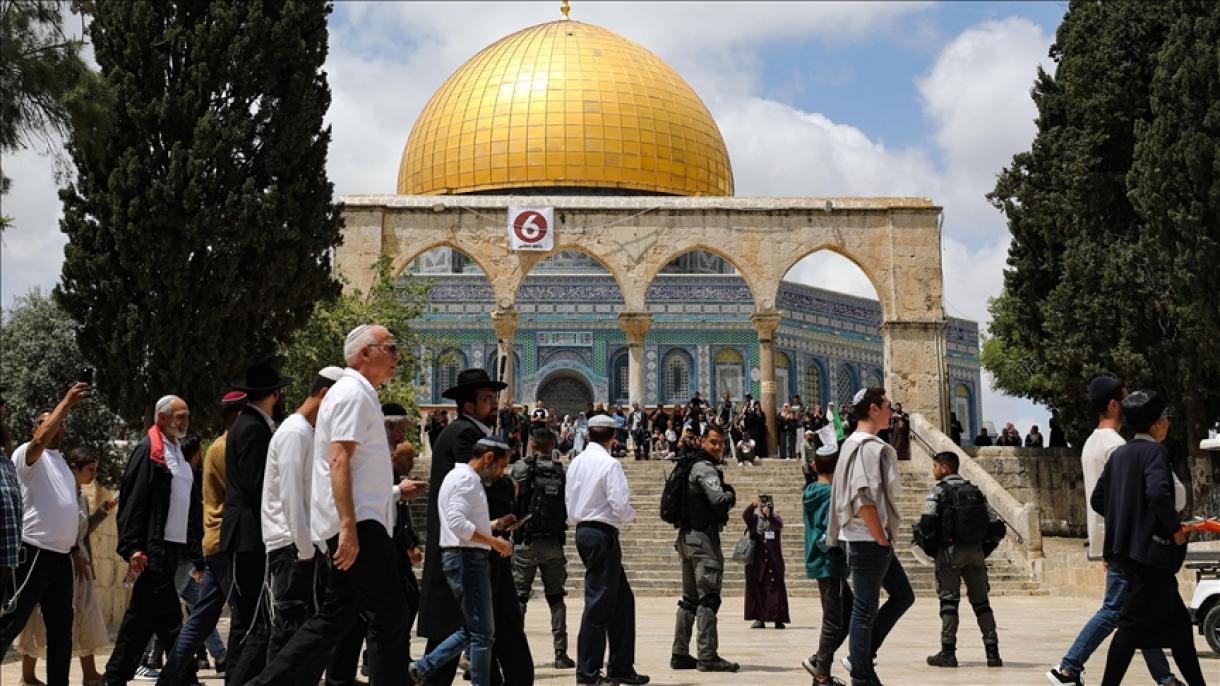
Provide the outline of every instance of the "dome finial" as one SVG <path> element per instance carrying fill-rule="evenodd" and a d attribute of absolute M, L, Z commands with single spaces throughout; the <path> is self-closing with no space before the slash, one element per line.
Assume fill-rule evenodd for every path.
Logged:
<path fill-rule="evenodd" d="M 570 19 L 569 15 L 570 9 L 569 0 L 562 0 L 561 8 L 561 12 L 565 20 Z"/>

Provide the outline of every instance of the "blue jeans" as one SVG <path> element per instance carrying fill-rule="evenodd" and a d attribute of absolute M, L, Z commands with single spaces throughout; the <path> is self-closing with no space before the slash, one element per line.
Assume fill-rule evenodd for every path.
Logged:
<path fill-rule="evenodd" d="M 848 561 L 852 582 L 853 600 L 848 642 L 853 686 L 875 686 L 880 683 L 873 666 L 873 660 L 885 639 L 899 619 L 914 604 L 914 593 L 900 561 L 895 557 L 891 546 L 882 546 L 872 542 L 849 542 L 848 547 Z M 883 587 L 889 596 L 885 604 L 880 606 L 880 592 Z"/>
<path fill-rule="evenodd" d="M 195 667 L 195 656 L 200 645 L 204 644 L 215 630 L 228 597 L 230 563 L 228 554 L 220 553 L 206 558 L 206 571 L 195 603 L 185 621 L 174 645 L 167 653 L 164 667 L 157 682 L 158 686 L 176 686 L 192 675 Z"/>
<path fill-rule="evenodd" d="M 197 582 L 190 576 L 195 566 L 189 561 L 180 561 L 175 577 L 175 584 L 182 599 L 189 609 L 194 608 L 198 602 L 204 582 Z M 213 659 L 223 659 L 225 655 L 225 645 L 217 630 L 214 629 L 205 641 L 205 647 Z"/>
<path fill-rule="evenodd" d="M 426 677 L 437 667 L 457 658 L 468 646 L 472 686 L 487 686 L 491 685 L 491 651 L 494 635 L 494 620 L 491 594 L 489 552 L 483 549 L 461 548 L 442 551 L 442 566 L 448 585 L 462 608 L 464 624 L 414 665 L 421 676 Z"/>
<path fill-rule="evenodd" d="M 1072 674 L 1078 675 L 1083 672 L 1085 664 L 1096 649 L 1116 629 L 1128 583 L 1127 579 L 1113 565 L 1107 571 L 1105 592 L 1103 604 L 1083 628 L 1067 653 L 1060 662 L 1060 668 L 1070 670 Z M 1163 651 L 1158 649 L 1144 649 L 1142 652 L 1150 674 L 1158 684 L 1173 683 L 1173 675 Z"/>

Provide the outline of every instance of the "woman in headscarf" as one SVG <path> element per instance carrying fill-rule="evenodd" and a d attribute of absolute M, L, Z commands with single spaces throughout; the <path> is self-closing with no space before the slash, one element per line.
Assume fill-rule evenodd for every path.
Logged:
<path fill-rule="evenodd" d="M 768 496 L 756 496 L 752 502 L 742 513 L 748 532 L 755 544 L 753 561 L 747 564 L 745 572 L 746 580 L 745 620 L 753 620 L 751 628 L 764 628 L 766 622 L 774 622 L 776 629 L 784 629 L 786 623 L 790 622 L 781 543 L 782 518 L 775 514 L 773 500 Z"/>

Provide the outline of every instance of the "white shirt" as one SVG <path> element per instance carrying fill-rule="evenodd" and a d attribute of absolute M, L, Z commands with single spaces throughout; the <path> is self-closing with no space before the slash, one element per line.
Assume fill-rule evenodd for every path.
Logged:
<path fill-rule="evenodd" d="M 186 544 L 191 495 L 194 477 L 192 468 L 182 454 L 179 444 L 162 434 L 165 463 L 171 474 L 171 485 L 169 505 L 163 537 L 167 541 Z"/>
<path fill-rule="evenodd" d="M 445 476 L 438 494 L 437 504 L 440 526 L 439 547 L 444 548 L 462 547 L 490 550 L 490 545 L 472 540 L 476 531 L 491 537 L 489 508 L 483 483 L 477 472 L 466 463 L 459 463 Z"/>
<path fill-rule="evenodd" d="M 1081 456 L 1085 489 L 1084 493 L 1089 552 L 1088 556 L 1092 558 L 1101 558 L 1103 554 L 1104 536 L 1104 518 L 1093 510 L 1089 504 L 1091 496 L 1108 460 L 1116 449 L 1126 443 L 1119 433 L 1112 429 L 1099 429 L 1094 430 L 1083 446 Z"/>
<path fill-rule="evenodd" d="M 375 390 L 365 377 L 349 367 L 325 395 L 319 408 L 314 439 L 314 463 L 310 520 L 313 541 L 326 541 L 339 533 L 339 518 L 332 487 L 329 458 L 332 442 L 353 442 L 357 444 L 350 462 L 352 493 L 357 521 L 371 520 L 381 523 L 390 535 L 394 519 L 393 508 L 386 496 L 387 486 L 393 483 L 393 474 L 380 405 Z"/>
<path fill-rule="evenodd" d="M 76 542 L 78 530 L 78 509 L 76 479 L 58 450 L 45 449 L 33 465 L 26 465 L 29 442 L 15 449 L 12 458 L 16 471 L 24 508 L 22 538 L 25 543 L 57 553 L 68 553 Z"/>
<path fill-rule="evenodd" d="M 636 512 L 630 503 L 629 485 L 621 463 L 610 455 L 604 447 L 596 443 L 591 443 L 571 462 L 567 472 L 565 491 L 568 519 L 570 523 L 599 522 L 619 528 L 631 522 Z"/>
<path fill-rule="evenodd" d="M 304 416 L 294 412 L 282 422 L 270 441 L 266 459 L 261 504 L 261 527 L 265 548 L 269 553 L 295 543 L 299 559 L 311 559 L 314 553 L 310 523 L 310 506 L 315 430 Z"/>

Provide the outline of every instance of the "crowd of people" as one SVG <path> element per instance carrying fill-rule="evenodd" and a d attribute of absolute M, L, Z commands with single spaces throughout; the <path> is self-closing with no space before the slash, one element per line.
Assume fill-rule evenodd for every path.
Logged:
<path fill-rule="evenodd" d="M 128 457 L 117 504 L 118 553 L 127 563 L 131 598 L 105 669 L 99 674 L 89 657 L 105 644 L 99 609 L 92 597 L 89 532 L 117 506 L 110 500 L 91 512 L 79 489 L 94 479 L 98 458 L 85 449 L 59 454 L 64 420 L 92 392 L 89 383 L 75 384 L 56 407 L 38 414 L 32 439 L 13 450 L 5 434 L 0 473 L 0 659 L 20 636 L 22 653 L 45 655 L 49 686 L 65 686 L 74 650 L 89 684 L 123 685 L 137 675 L 154 638 L 166 654 L 156 682 L 195 685 L 201 656 L 226 606 L 231 616 L 227 645 L 212 652 L 231 684 L 355 684 L 358 670 L 376 684 L 451 684 L 461 669 L 475 686 L 534 683 L 534 658 L 523 626 L 536 576 L 542 575 L 555 669 L 574 669 L 577 684 L 648 684 L 635 666 L 635 598 L 623 564 L 621 531 L 636 516 L 622 459 L 655 457 L 649 437 L 681 428 L 659 504 L 660 518 L 673 525 L 682 579 L 669 666 L 676 671 L 737 672 L 742 667 L 721 654 L 718 629 L 725 565 L 721 536 L 740 498 L 722 470 L 738 442 L 765 437 L 753 404 L 708 406 L 697 397 L 673 413 L 598 406 L 558 422 L 541 401 L 527 411 L 497 407 L 502 384 L 480 369 L 463 370 L 445 394 L 457 412 L 430 414 L 425 429 L 433 452 L 428 480 L 411 478 L 416 447 L 406 439 L 411 420 L 402 406 L 380 402 L 377 389 L 395 375 L 398 348 L 387 328 L 364 324 L 344 339 L 345 368 L 325 367 L 309 380 L 306 399 L 289 415 L 283 393 L 291 383 L 270 358 L 253 361 L 220 402 L 225 431 L 205 451 L 190 430 L 190 407 L 170 394 L 155 402 L 154 422 Z M 780 454 L 803 467 L 804 572 L 818 587 L 822 612 L 817 650 L 801 662 L 816 684 L 845 684 L 834 672 L 836 651 L 854 686 L 880 685 L 877 666 L 885 640 L 916 598 L 893 544 L 902 528 L 898 461 L 907 419 L 881 388 L 864 388 L 843 411 L 805 410 L 797 396 L 780 410 Z M 1089 388 L 1100 421 L 1083 454 L 1091 508 L 1090 544 L 1109 566 L 1105 602 L 1063 659 L 1045 675 L 1051 684 L 1078 684 L 1089 655 L 1116 626 L 1102 684 L 1118 686 L 1137 648 L 1158 683 L 1203 686 L 1189 619 L 1174 580 L 1188 541 L 1178 527 L 1185 497 L 1162 445 L 1169 421 L 1164 398 L 1101 376 Z M 960 477 L 957 451 L 933 456 L 934 485 L 914 526 L 915 541 L 934 561 L 942 631 L 927 665 L 955 669 L 962 584 L 977 621 L 988 667 L 1002 667 L 996 618 L 988 600 L 987 557 L 1005 537 L 1006 526 L 978 486 Z M 732 551 L 747 573 L 744 617 L 756 630 L 790 623 L 783 554 L 783 522 L 771 494 L 759 493 L 741 511 L 746 533 Z M 565 544 L 570 530 L 584 571 L 584 602 L 573 660 L 567 638 Z M 421 545 L 408 505 L 426 496 L 426 536 Z M 422 654 L 412 658 L 411 627 L 427 641 Z M 1171 649 L 1184 683 L 1168 671 L 1164 649 Z M 1123 422 L 1137 433 L 1129 444 L 1116 433 Z"/>
<path fill-rule="evenodd" d="M 1013 422 L 1007 422 L 997 436 L 992 436 L 986 427 L 981 427 L 978 434 L 973 438 L 973 446 L 978 447 L 987 447 L 1064 448 L 1068 447 L 1066 437 L 1059 427 L 1057 420 L 1053 415 L 1050 420 L 1050 430 L 1049 439 L 1043 435 L 1037 425 L 1032 425 L 1024 440 Z M 962 445 L 963 428 L 955 412 L 951 413 L 949 436 L 956 445 Z"/>

